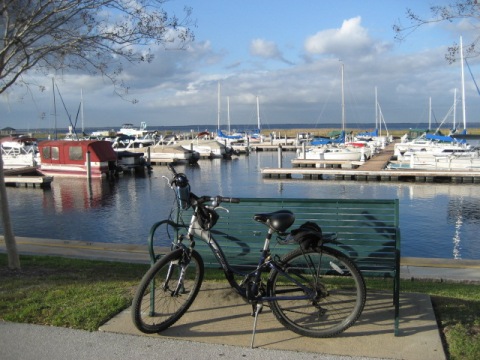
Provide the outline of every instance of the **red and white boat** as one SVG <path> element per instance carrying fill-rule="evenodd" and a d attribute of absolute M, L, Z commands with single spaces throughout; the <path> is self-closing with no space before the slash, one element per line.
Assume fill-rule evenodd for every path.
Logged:
<path fill-rule="evenodd" d="M 116 168 L 117 155 L 113 149 L 110 141 L 100 140 L 81 140 L 77 141 L 59 140 L 49 140 L 38 143 L 41 160 L 39 171 L 46 175 L 63 176 L 88 176 L 88 168 L 90 164 L 90 176 L 98 178 L 114 172 Z M 88 165 L 87 152 L 90 152 L 90 163 Z"/>

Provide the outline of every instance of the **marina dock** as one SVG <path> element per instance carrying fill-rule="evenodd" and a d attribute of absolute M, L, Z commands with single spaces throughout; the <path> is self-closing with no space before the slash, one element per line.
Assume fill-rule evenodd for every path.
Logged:
<path fill-rule="evenodd" d="M 22 167 L 24 168 L 12 169 L 5 169 L 4 172 L 5 184 L 8 186 L 22 186 L 26 187 L 31 186 L 35 187 L 46 188 L 50 187 L 53 180 L 53 176 L 45 176 L 39 173 L 35 167 Z"/>
<path fill-rule="evenodd" d="M 428 170 L 406 169 L 385 169 L 387 165 L 393 156 L 394 145 L 392 142 L 383 150 L 368 160 L 363 162 L 332 161 L 318 160 L 302 160 L 296 159 L 292 160 L 292 168 L 267 168 L 261 169 L 262 178 L 283 179 L 330 180 L 378 181 L 422 182 L 466 183 L 480 183 L 480 170 Z"/>

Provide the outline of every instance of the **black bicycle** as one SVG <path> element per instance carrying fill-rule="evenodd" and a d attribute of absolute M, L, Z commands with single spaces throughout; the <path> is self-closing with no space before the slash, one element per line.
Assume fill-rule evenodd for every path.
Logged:
<path fill-rule="evenodd" d="M 256 268 L 252 271 L 240 270 L 230 265 L 227 258 L 211 232 L 219 216 L 216 210 L 222 209 L 221 203 L 238 203 L 240 199 L 217 196 L 197 196 L 190 191 L 190 184 L 185 174 L 176 172 L 173 167 L 169 166 L 172 176 L 168 181 L 170 187 L 176 191 L 179 209 L 193 209 L 189 225 L 183 225 L 187 233 L 178 235 L 172 245 L 172 250 L 156 261 L 142 279 L 134 297 L 132 307 L 132 319 L 136 327 L 144 333 L 156 333 L 166 329 L 180 319 L 194 301 L 200 289 L 204 276 L 204 263 L 201 256 L 194 248 L 195 240 L 199 239 L 207 243 L 223 270 L 227 280 L 240 296 L 252 305 L 252 313 L 255 317 L 253 332 L 254 338 L 257 318 L 265 302 L 269 305 L 279 322 L 292 331 L 308 337 L 330 337 L 339 334 L 354 324 L 361 314 L 366 300 L 366 291 L 363 276 L 354 263 L 344 253 L 327 246 L 337 235 L 324 235 L 316 223 L 308 222 L 293 231 L 288 232 L 296 217 L 291 211 L 283 210 L 268 213 L 254 214 L 253 219 L 267 226 L 267 234 Z M 283 243 L 299 243 L 297 248 L 280 258 L 271 254 L 270 243 L 274 234 L 281 237 Z"/>

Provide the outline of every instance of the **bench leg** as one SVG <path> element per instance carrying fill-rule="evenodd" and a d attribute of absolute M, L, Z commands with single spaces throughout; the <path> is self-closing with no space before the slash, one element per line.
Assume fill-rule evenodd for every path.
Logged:
<path fill-rule="evenodd" d="M 399 311 L 400 303 L 399 299 L 400 289 L 400 252 L 401 251 L 397 250 L 396 263 L 396 268 L 394 280 L 394 297 L 393 299 L 395 310 L 394 335 L 394 336 L 398 336 L 399 334 Z"/>

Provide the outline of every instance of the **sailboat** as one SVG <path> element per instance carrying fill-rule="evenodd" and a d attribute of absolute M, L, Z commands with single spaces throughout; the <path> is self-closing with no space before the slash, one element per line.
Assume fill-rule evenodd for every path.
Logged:
<path fill-rule="evenodd" d="M 296 158 L 301 159 L 315 159 L 333 161 L 359 161 L 364 160 L 370 157 L 371 151 L 368 147 L 362 146 L 347 146 L 347 142 L 345 128 L 345 109 L 344 86 L 344 64 L 341 65 L 341 93 L 342 129 L 333 136 L 326 138 L 314 138 L 311 142 L 312 147 L 303 154 L 301 154 Z"/>
<path fill-rule="evenodd" d="M 460 170 L 480 168 L 480 151 L 465 141 L 466 127 L 465 94 L 463 46 L 462 45 L 462 38 L 460 37 L 461 78 L 462 82 L 462 93 L 463 137 L 456 138 L 450 135 L 443 135 L 439 134 L 440 126 L 444 123 L 444 119 L 433 135 L 428 133 L 411 141 L 395 144 L 395 154 L 401 163 L 393 164 L 389 168 L 407 168 L 401 165 L 408 165 L 408 168 L 423 169 L 437 169 Z M 453 109 L 453 115 L 455 120 L 456 90 L 454 98 L 454 103 L 445 119 Z M 455 122 L 453 128 L 456 127 Z"/>

